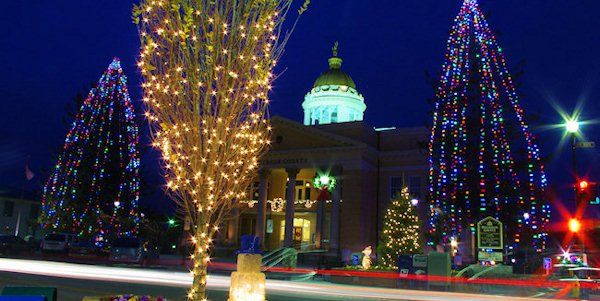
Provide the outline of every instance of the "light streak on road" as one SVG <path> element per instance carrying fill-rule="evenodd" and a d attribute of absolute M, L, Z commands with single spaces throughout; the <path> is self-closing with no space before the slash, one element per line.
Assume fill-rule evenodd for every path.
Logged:
<path fill-rule="evenodd" d="M 178 287 L 189 287 L 193 281 L 190 273 L 176 271 L 91 265 L 35 260 L 13 259 L 0 258 L 0 271 L 56 277 L 103 281 L 134 283 L 150 285 Z M 267 293 L 285 293 L 318 297 L 337 297 L 354 298 L 362 300 L 374 299 L 379 300 L 398 300 L 445 301 L 458 300 L 462 301 L 489 300 L 498 300 L 499 296 L 474 294 L 407 290 L 373 287 L 343 285 L 319 282 L 297 282 L 268 279 L 267 284 Z M 211 275 L 208 278 L 208 289 L 228 290 L 230 282 L 229 276 Z M 508 297 L 512 300 L 533 300 L 538 301 L 543 299 Z"/>

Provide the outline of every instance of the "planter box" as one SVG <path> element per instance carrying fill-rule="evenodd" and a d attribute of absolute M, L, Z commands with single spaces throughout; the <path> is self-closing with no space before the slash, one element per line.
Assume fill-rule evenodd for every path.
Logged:
<path fill-rule="evenodd" d="M 2 296 L 44 296 L 46 301 L 57 301 L 57 289 L 52 287 L 21 287 L 13 286 L 15 287 L 7 286 L 2 291 Z"/>

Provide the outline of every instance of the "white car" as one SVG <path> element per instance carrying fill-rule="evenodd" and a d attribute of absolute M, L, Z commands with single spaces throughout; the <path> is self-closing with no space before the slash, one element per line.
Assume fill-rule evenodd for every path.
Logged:
<path fill-rule="evenodd" d="M 74 241 L 75 235 L 67 233 L 51 233 L 44 236 L 41 243 L 41 248 L 42 252 L 67 252 L 71 243 Z"/>

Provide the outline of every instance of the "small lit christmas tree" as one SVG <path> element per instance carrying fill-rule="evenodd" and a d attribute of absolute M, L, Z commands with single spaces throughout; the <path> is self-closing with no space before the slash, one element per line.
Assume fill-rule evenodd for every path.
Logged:
<path fill-rule="evenodd" d="M 121 68 L 119 60 L 115 58 L 101 77 L 97 86 L 92 89 L 76 115 L 53 173 L 45 186 L 42 201 L 42 214 L 41 219 L 47 229 L 54 231 L 75 233 L 80 236 L 99 240 L 108 239 L 115 236 L 137 235 L 139 220 L 137 208 L 139 196 L 139 161 L 137 148 L 138 140 L 138 129 L 134 120 L 135 116 L 126 85 L 126 78 Z"/>
<path fill-rule="evenodd" d="M 400 254 L 416 254 L 421 252 L 421 246 L 419 233 L 420 223 L 415 207 L 411 205 L 411 200 L 407 187 L 404 187 L 401 192 L 391 201 L 385 213 L 384 218 L 383 229 L 378 249 L 379 262 L 381 266 L 389 268 L 395 268 Z"/>

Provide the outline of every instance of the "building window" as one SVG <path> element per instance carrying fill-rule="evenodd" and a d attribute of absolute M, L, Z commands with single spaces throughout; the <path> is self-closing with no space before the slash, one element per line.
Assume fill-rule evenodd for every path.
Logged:
<path fill-rule="evenodd" d="M 310 198 L 311 189 L 310 186 L 310 182 L 307 182 L 305 185 L 305 195 L 304 199 L 307 200 L 311 199 Z"/>
<path fill-rule="evenodd" d="M 255 182 L 253 182 L 250 187 L 250 199 L 253 200 L 258 200 L 259 196 L 259 184 L 261 184 L 257 181 Z"/>
<path fill-rule="evenodd" d="M 39 215 L 40 209 L 40 205 L 38 204 L 31 204 L 30 209 L 29 215 L 29 219 L 37 219 Z"/>
<path fill-rule="evenodd" d="M 310 195 L 311 187 L 310 181 L 298 180 L 297 179 L 295 186 L 296 194 L 295 199 L 296 201 L 303 200 L 308 200 L 310 199 Z"/>
<path fill-rule="evenodd" d="M 401 177 L 390 177 L 390 198 L 394 198 L 396 195 L 400 194 L 403 186 L 403 178 Z"/>
<path fill-rule="evenodd" d="M 293 233 L 293 241 L 297 243 L 306 243 L 310 242 L 311 238 L 311 221 L 307 219 L 299 218 L 293 218 L 293 225 L 294 228 Z M 284 242 L 285 234 L 285 220 L 282 220 L 280 228 L 280 240 Z"/>
<path fill-rule="evenodd" d="M 330 118 L 332 123 L 336 123 L 338 120 L 338 115 L 337 108 L 334 108 L 332 112 L 331 113 Z"/>
<path fill-rule="evenodd" d="M 413 197 L 419 199 L 421 199 L 422 195 L 421 194 L 422 187 L 421 182 L 421 177 L 417 176 L 411 176 L 413 177 L 409 177 L 408 186 L 409 194 Z"/>
<path fill-rule="evenodd" d="M 11 217 L 13 216 L 14 206 L 14 202 L 12 201 L 5 201 L 4 204 L 4 209 L 3 216 L 7 217 Z"/>

